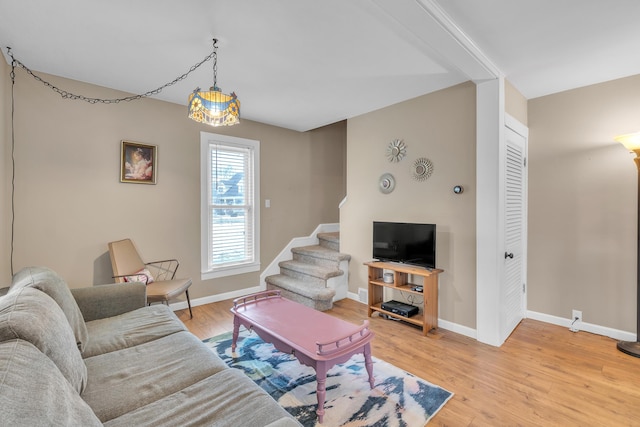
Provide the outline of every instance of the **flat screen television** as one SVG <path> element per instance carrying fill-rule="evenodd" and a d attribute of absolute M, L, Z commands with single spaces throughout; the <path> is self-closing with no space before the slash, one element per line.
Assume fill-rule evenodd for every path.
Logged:
<path fill-rule="evenodd" d="M 436 224 L 384 222 L 373 221 L 373 258 L 387 262 L 397 262 L 420 266 L 428 268 L 436 268 Z"/>

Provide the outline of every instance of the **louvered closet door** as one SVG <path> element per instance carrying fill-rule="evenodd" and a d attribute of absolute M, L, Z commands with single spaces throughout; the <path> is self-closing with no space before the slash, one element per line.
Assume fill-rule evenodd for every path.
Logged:
<path fill-rule="evenodd" d="M 526 202 L 525 198 L 526 190 L 526 169 L 525 165 L 526 143 L 525 137 L 506 127 L 505 168 L 505 194 L 504 205 L 505 209 L 504 226 L 505 246 L 504 269 L 505 279 L 503 283 L 502 324 L 502 338 L 506 339 L 524 317 L 526 254 L 525 238 Z"/>

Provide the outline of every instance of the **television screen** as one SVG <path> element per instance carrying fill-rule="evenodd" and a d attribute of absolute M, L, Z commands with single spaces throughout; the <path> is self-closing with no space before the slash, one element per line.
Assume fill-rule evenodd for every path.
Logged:
<path fill-rule="evenodd" d="M 435 264 L 436 258 L 436 224 L 405 223 L 383 222 L 373 221 L 373 258 L 383 261 L 397 262 L 421 266 L 429 268 L 436 268 Z"/>

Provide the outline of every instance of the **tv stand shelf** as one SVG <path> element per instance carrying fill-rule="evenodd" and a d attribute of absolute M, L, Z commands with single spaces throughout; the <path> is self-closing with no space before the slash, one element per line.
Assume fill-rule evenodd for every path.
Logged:
<path fill-rule="evenodd" d="M 373 261 L 364 263 L 368 268 L 368 314 L 370 318 L 375 311 L 421 327 L 424 335 L 433 329 L 437 328 L 438 316 L 438 275 L 444 270 L 438 269 L 430 269 L 406 264 Z M 381 305 L 384 301 L 384 288 L 389 288 L 416 295 L 421 295 L 423 303 L 422 308 L 422 313 L 412 317 L 404 317 L 386 310 L 382 309 Z M 394 283 L 386 283 L 383 279 L 384 269 L 393 273 Z M 422 283 L 409 283 L 409 275 L 413 275 L 414 280 L 422 279 Z M 423 293 L 412 290 L 413 286 L 423 286 Z"/>

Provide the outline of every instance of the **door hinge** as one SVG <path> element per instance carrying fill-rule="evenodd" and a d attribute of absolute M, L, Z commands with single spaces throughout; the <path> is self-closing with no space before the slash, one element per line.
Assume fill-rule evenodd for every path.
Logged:
<path fill-rule="evenodd" d="M 523 166 L 526 167 L 527 165 L 527 159 L 525 156 L 523 159 Z"/>
<path fill-rule="evenodd" d="M 524 282 L 522 285 L 522 292 L 525 293 L 526 291 L 526 285 Z"/>

